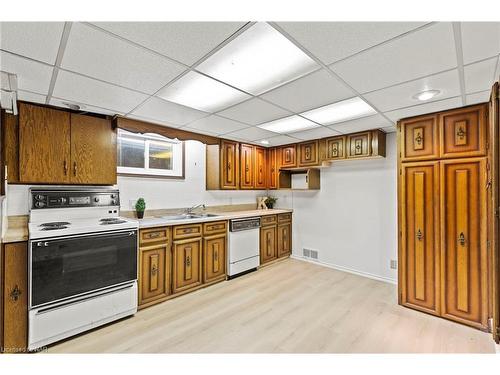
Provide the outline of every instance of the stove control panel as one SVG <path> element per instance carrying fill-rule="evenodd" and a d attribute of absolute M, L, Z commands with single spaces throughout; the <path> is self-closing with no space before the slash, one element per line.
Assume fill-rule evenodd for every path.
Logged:
<path fill-rule="evenodd" d="M 119 198 L 119 191 L 111 189 L 74 190 L 61 190 L 57 189 L 53 190 L 45 189 L 33 189 L 30 191 L 31 195 L 31 209 L 67 208 L 72 207 L 119 207 L 120 203 Z"/>

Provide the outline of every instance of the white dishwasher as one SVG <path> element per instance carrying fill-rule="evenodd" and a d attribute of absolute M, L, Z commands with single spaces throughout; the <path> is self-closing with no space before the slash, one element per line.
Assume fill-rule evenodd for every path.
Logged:
<path fill-rule="evenodd" d="M 230 220 L 229 237 L 228 276 L 231 277 L 257 268 L 260 263 L 259 239 L 261 222 L 260 217 L 251 217 L 249 218 L 236 219 Z"/>

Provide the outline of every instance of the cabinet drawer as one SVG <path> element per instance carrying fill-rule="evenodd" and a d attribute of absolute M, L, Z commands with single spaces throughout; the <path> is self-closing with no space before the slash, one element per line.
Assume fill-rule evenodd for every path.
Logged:
<path fill-rule="evenodd" d="M 140 230 L 139 241 L 140 245 L 148 244 L 153 243 L 160 242 L 164 242 L 169 240 L 169 227 L 163 227 L 159 228 L 142 229 Z"/>
<path fill-rule="evenodd" d="M 272 225 L 277 223 L 277 216 L 275 215 L 267 215 L 261 217 L 261 225 L 263 226 L 268 225 Z"/>
<path fill-rule="evenodd" d="M 204 235 L 207 235 L 221 233 L 226 233 L 227 229 L 227 223 L 226 221 L 223 221 L 219 222 L 214 222 L 204 223 L 203 226 L 203 231 Z"/>
<path fill-rule="evenodd" d="M 283 213 L 278 215 L 278 221 L 279 223 L 288 222 L 292 220 L 292 213 Z"/>
<path fill-rule="evenodd" d="M 173 230 L 173 238 L 176 239 L 190 238 L 193 237 L 201 236 L 202 232 L 202 224 L 185 224 L 187 225 L 183 225 L 175 226 Z"/>

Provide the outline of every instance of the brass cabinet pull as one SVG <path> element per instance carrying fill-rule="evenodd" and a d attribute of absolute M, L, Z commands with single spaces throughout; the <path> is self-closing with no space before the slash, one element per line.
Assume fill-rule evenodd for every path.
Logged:
<path fill-rule="evenodd" d="M 231 162 L 228 161 L 227 164 L 227 170 L 231 170 Z"/>
<path fill-rule="evenodd" d="M 156 238 L 160 236 L 162 234 L 159 232 L 154 232 L 152 233 L 151 233 L 148 235 L 150 239 L 151 238 Z"/>
<path fill-rule="evenodd" d="M 214 254 L 214 261 L 218 261 L 218 251 L 215 251 Z"/>
<path fill-rule="evenodd" d="M 466 134 L 466 133 L 462 127 L 459 127 L 459 128 L 456 134 L 459 138 L 463 138 Z"/>
<path fill-rule="evenodd" d="M 249 170 L 249 169 L 248 165 L 246 165 L 245 170 L 247 173 Z"/>
<path fill-rule="evenodd" d="M 19 288 L 17 284 L 16 284 L 14 288 L 10 293 L 9 295 L 12 300 L 14 301 L 18 301 L 22 293 L 22 292 Z"/>
<path fill-rule="evenodd" d="M 73 171 L 75 177 L 77 174 L 77 164 L 75 161 L 73 165 Z"/>
<path fill-rule="evenodd" d="M 416 138 L 415 139 L 415 140 L 419 146 L 422 143 L 423 139 L 422 135 L 420 134 L 422 133 L 418 133 Z"/>
<path fill-rule="evenodd" d="M 153 266 L 151 269 L 151 276 L 154 276 L 152 277 L 156 276 L 158 269 L 157 270 L 156 266 Z"/>
<path fill-rule="evenodd" d="M 423 234 L 419 228 L 416 234 L 417 239 L 420 241 L 423 239 Z"/>
<path fill-rule="evenodd" d="M 191 263 L 190 257 L 188 256 L 187 255 L 186 259 L 185 263 L 186 261 L 186 266 L 189 267 Z"/>
<path fill-rule="evenodd" d="M 67 161 L 65 159 L 63 163 L 64 175 L 67 175 L 68 169 Z"/>
<path fill-rule="evenodd" d="M 458 238 L 458 241 L 461 246 L 464 246 L 466 242 L 466 240 L 465 236 L 463 232 L 461 232 Z"/>

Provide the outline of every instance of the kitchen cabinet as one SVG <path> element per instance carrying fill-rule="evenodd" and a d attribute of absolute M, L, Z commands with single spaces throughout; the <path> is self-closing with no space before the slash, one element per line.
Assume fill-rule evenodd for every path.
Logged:
<path fill-rule="evenodd" d="M 303 168 L 301 169 L 280 170 L 279 175 L 279 189 L 307 190 L 320 190 L 320 169 L 316 168 Z"/>
<path fill-rule="evenodd" d="M 226 250 L 227 236 L 225 232 L 220 234 L 212 235 L 204 238 L 203 249 L 203 283 L 211 283 L 223 280 L 226 278 Z"/>
<path fill-rule="evenodd" d="M 438 120 L 436 115 L 432 115 L 428 116 L 424 116 L 403 120 L 400 123 L 401 140 L 400 144 L 401 152 L 401 160 L 404 161 L 431 160 L 439 157 L 439 143 Z"/>
<path fill-rule="evenodd" d="M 276 241 L 277 229 L 277 224 L 271 224 L 270 225 L 262 226 L 260 230 L 260 264 L 262 265 L 271 261 L 275 260 L 277 257 L 277 245 Z"/>
<path fill-rule="evenodd" d="M 229 141 L 221 140 L 221 168 L 222 172 L 221 189 L 237 189 L 239 184 L 238 182 L 239 180 L 239 156 L 238 143 Z"/>
<path fill-rule="evenodd" d="M 173 240 L 173 293 L 183 292 L 196 287 L 202 284 L 202 236 L 180 240 Z"/>
<path fill-rule="evenodd" d="M 278 187 L 278 174 L 277 153 L 277 149 L 275 148 L 272 148 L 268 149 L 268 154 L 267 158 L 268 164 L 267 169 L 268 173 L 267 180 L 267 185 L 268 189 L 277 189 Z"/>
<path fill-rule="evenodd" d="M 113 128 L 110 120 L 102 118 L 76 114 L 61 110 L 24 103 L 19 103 L 18 135 L 17 139 L 12 138 L 10 142 L 19 142 L 8 147 L 18 147 L 19 170 L 19 182 L 35 184 L 78 184 L 111 185 L 116 183 L 116 132 Z M 17 182 L 14 177 L 13 182 Z"/>
<path fill-rule="evenodd" d="M 279 151 L 280 160 L 279 165 L 280 163 L 280 168 L 292 168 L 297 166 L 297 161 L 296 144 L 291 144 L 293 145 L 289 145 L 283 146 L 278 149 Z"/>
<path fill-rule="evenodd" d="M 27 351 L 28 317 L 28 254 L 26 242 L 2 244 L 1 265 L 2 289 L 1 308 L 2 312 L 0 344 L 4 351 L 12 353 Z"/>
<path fill-rule="evenodd" d="M 267 162 L 267 153 L 265 148 L 255 146 L 254 150 L 255 154 L 255 172 L 254 174 L 255 178 L 254 189 L 266 189 L 266 184 Z"/>
<path fill-rule="evenodd" d="M 255 147 L 251 145 L 241 144 L 240 147 L 240 189 L 254 189 L 254 151 Z"/>
<path fill-rule="evenodd" d="M 303 142 L 298 144 L 298 167 L 314 166 L 319 164 L 319 143 L 317 139 L 312 141 Z"/>
<path fill-rule="evenodd" d="M 371 155 L 371 132 L 364 132 L 348 135 L 347 137 L 348 149 L 347 147 L 348 154 L 348 158 L 367 157 Z"/>
<path fill-rule="evenodd" d="M 292 225 L 291 221 L 292 213 L 287 213 L 278 215 L 277 236 L 277 257 L 279 258 L 291 255 L 292 247 Z"/>
<path fill-rule="evenodd" d="M 332 137 L 325 140 L 326 153 L 325 158 L 327 160 L 331 160 L 344 159 L 346 156 L 346 152 L 345 148 L 346 142 L 346 136 L 338 136 L 336 137 Z"/>

